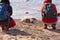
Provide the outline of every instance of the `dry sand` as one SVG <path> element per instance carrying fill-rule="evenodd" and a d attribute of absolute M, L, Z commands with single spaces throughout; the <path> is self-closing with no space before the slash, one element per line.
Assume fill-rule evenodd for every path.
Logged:
<path fill-rule="evenodd" d="M 21 22 L 19 19 L 15 19 L 16 23 L 16 26 L 15 27 L 10 29 L 10 30 L 7 31 L 3 30 L 3 32 L 0 32 L 0 40 L 60 40 L 60 23 L 58 22 L 56 27 L 58 28 L 55 30 L 51 29 L 51 27 L 48 29 L 43 29 L 43 27 L 42 22 L 38 21 L 34 21 L 36 22 L 34 24 L 30 23 Z"/>

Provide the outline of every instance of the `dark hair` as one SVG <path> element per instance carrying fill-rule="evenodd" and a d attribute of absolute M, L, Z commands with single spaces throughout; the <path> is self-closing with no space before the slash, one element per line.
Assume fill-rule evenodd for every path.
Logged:
<path fill-rule="evenodd" d="M 9 5 L 10 5 L 10 1 L 8 0 L 1 0 L 1 3 L 5 3 Z"/>

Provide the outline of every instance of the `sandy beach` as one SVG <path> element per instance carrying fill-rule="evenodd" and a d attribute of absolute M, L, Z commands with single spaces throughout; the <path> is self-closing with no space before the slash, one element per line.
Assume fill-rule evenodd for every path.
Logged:
<path fill-rule="evenodd" d="M 21 20 L 19 19 L 15 19 L 16 25 L 15 27 L 11 28 L 7 31 L 3 30 L 3 32 L 0 32 L 0 40 L 60 40 L 60 22 L 58 22 L 56 28 L 58 29 L 54 30 L 50 27 L 47 29 L 43 29 L 43 25 L 41 21 L 35 21 L 33 25 L 33 23 L 29 23 L 21 22 Z"/>

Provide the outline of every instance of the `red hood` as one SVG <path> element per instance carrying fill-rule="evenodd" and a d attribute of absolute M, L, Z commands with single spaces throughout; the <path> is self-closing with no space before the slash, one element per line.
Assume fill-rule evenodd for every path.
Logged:
<path fill-rule="evenodd" d="M 44 0 L 44 3 L 49 3 L 49 0 Z"/>

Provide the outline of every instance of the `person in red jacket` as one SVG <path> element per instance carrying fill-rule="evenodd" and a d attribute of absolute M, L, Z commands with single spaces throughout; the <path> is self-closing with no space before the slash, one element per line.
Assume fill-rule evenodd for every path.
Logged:
<path fill-rule="evenodd" d="M 47 19 L 42 17 L 42 22 L 43 22 L 45 27 L 43 28 L 47 29 L 47 24 L 53 24 L 50 26 L 54 29 L 56 29 L 55 25 L 56 27 L 57 17 L 57 12 L 56 5 L 52 3 L 52 0 L 44 0 L 43 6 L 41 10 L 41 13 L 44 13 L 44 5 L 47 4 L 51 3 L 53 6 L 52 5 L 54 13 L 56 14 L 56 17 L 50 18 Z"/>

